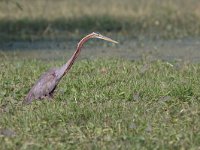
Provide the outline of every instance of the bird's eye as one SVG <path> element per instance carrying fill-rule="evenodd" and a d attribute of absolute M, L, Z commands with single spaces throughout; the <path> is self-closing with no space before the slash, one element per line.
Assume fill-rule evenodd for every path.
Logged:
<path fill-rule="evenodd" d="M 96 33 L 98 36 L 102 34 L 98 33 L 100 32 L 96 32 Z"/>

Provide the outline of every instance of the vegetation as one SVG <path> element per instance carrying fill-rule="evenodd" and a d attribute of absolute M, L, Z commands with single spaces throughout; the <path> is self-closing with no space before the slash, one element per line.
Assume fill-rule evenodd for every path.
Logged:
<path fill-rule="evenodd" d="M 108 1 L 104 0 L 99 1 L 89 0 L 82 1 L 80 0 L 75 1 L 67 0 L 54 1 L 44 0 L 27 1 L 25 0 L 16 0 L 14 4 L 13 1 L 0 1 L 0 24 L 1 40 L 14 40 L 19 39 L 28 40 L 26 39 L 32 40 L 44 38 L 62 38 L 73 34 L 77 35 L 80 33 L 87 33 L 95 31 L 104 32 L 115 32 L 123 35 L 136 37 L 141 36 L 145 36 L 153 38 L 172 38 L 192 36 L 200 36 L 200 2 L 197 0 L 186 1 L 188 0 L 167 0 L 169 1 L 151 0 L 146 1 L 126 0 L 122 1 L 118 0 L 112 0 Z"/>
<path fill-rule="evenodd" d="M 129 51 L 127 55 L 137 52 L 132 46 L 143 47 L 143 38 L 176 38 L 200 36 L 200 0 L 194 0 L 147 0 L 108 0 L 75 0 L 61 0 L 57 1 L 49 0 L 36 0 L 32 1 L 22 0 L 0 0 L 0 41 L 10 44 L 18 51 L 0 51 L 0 145 L 0 149 L 98 149 L 196 149 L 200 149 L 200 93 L 199 79 L 200 63 L 193 64 L 179 60 L 170 62 L 153 59 L 147 55 L 136 61 L 114 58 L 119 49 Z M 22 105 L 22 101 L 31 87 L 41 74 L 53 66 L 61 66 L 66 60 L 65 56 L 66 52 L 52 51 L 48 49 L 41 51 L 23 51 L 12 45 L 12 40 L 28 40 L 57 39 L 70 38 L 73 43 L 84 34 L 95 31 L 111 35 L 121 42 L 122 47 L 118 47 L 115 52 L 107 53 L 107 44 L 103 45 L 102 56 L 94 59 L 80 60 L 73 66 L 68 75 L 64 77 L 58 87 L 52 100 L 35 101 L 30 105 Z M 126 46 L 131 40 L 124 39 L 140 38 L 141 42 Z M 73 44 L 69 45 L 68 50 L 72 49 Z M 148 52 L 151 56 L 152 51 L 150 47 Z M 97 52 L 93 50 L 92 54 L 96 56 Z"/>
<path fill-rule="evenodd" d="M 200 131 L 200 105 L 199 84 L 200 80 L 199 76 L 200 64 L 189 64 L 182 62 L 176 62 L 170 63 L 158 60 L 150 62 L 146 59 L 139 61 L 128 61 L 117 59 L 109 59 L 81 60 L 76 63 L 68 75 L 64 77 L 56 92 L 53 100 L 36 101 L 31 105 L 23 106 L 21 102 L 31 86 L 43 72 L 52 66 L 60 66 L 64 60 L 54 61 L 45 66 L 43 61 L 14 59 L 10 60 L 8 58 L 1 63 L 0 82 L 0 116 L 0 141 L 1 149 L 95 149 L 160 149 L 200 149 Z"/>

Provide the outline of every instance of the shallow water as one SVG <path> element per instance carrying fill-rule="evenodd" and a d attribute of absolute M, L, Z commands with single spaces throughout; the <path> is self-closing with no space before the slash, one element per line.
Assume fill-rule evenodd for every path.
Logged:
<path fill-rule="evenodd" d="M 98 57 L 114 57 L 127 59 L 134 60 L 138 60 L 143 58 L 148 57 L 152 59 L 159 59 L 171 61 L 177 60 L 181 60 L 195 62 L 200 62 L 200 38 L 191 38 L 164 40 L 156 40 L 142 39 L 138 40 L 134 39 L 130 39 L 126 38 L 128 39 L 118 40 L 121 43 L 117 45 L 97 40 L 92 40 L 85 44 L 82 52 L 80 57 L 83 59 L 92 59 Z M 26 42 L 22 41 L 2 43 L 0 46 L 0 58 L 11 56 L 18 58 L 26 58 L 47 59 L 59 59 L 61 58 L 66 59 L 70 57 L 76 47 L 77 41 L 75 40 L 70 40 L 66 41 L 60 40 L 55 41 L 42 41 Z"/>

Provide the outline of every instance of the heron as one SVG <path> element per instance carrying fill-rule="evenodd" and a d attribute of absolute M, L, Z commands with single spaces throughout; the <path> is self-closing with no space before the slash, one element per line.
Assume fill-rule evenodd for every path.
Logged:
<path fill-rule="evenodd" d="M 53 68 L 48 71 L 42 75 L 40 77 L 36 83 L 33 86 L 28 93 L 23 102 L 23 104 L 29 104 L 34 100 L 39 100 L 52 98 L 55 90 L 58 84 L 63 77 L 63 76 L 67 74 L 72 66 L 79 55 L 83 46 L 83 44 L 87 42 L 90 39 L 96 38 L 104 40 L 110 42 L 114 43 L 118 43 L 118 42 L 109 38 L 98 33 L 93 32 L 93 33 L 87 35 L 83 38 L 80 41 L 77 45 L 77 48 L 73 54 L 70 58 L 64 65 L 59 68 Z"/>

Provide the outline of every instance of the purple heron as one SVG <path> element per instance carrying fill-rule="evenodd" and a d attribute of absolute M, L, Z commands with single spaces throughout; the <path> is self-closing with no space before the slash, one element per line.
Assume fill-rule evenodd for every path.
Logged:
<path fill-rule="evenodd" d="M 80 53 L 84 43 L 88 41 L 89 39 L 96 38 L 104 40 L 115 43 L 119 43 L 116 41 L 112 40 L 112 39 L 97 33 L 94 33 L 94 32 L 86 36 L 78 43 L 76 51 L 73 54 L 66 64 L 59 68 L 55 68 L 51 69 L 42 75 L 39 79 L 30 90 L 23 102 L 25 104 L 29 104 L 34 100 L 38 100 L 46 98 L 51 98 L 53 95 L 54 91 L 56 88 L 59 82 L 65 74 L 69 71 L 76 59 Z"/>

